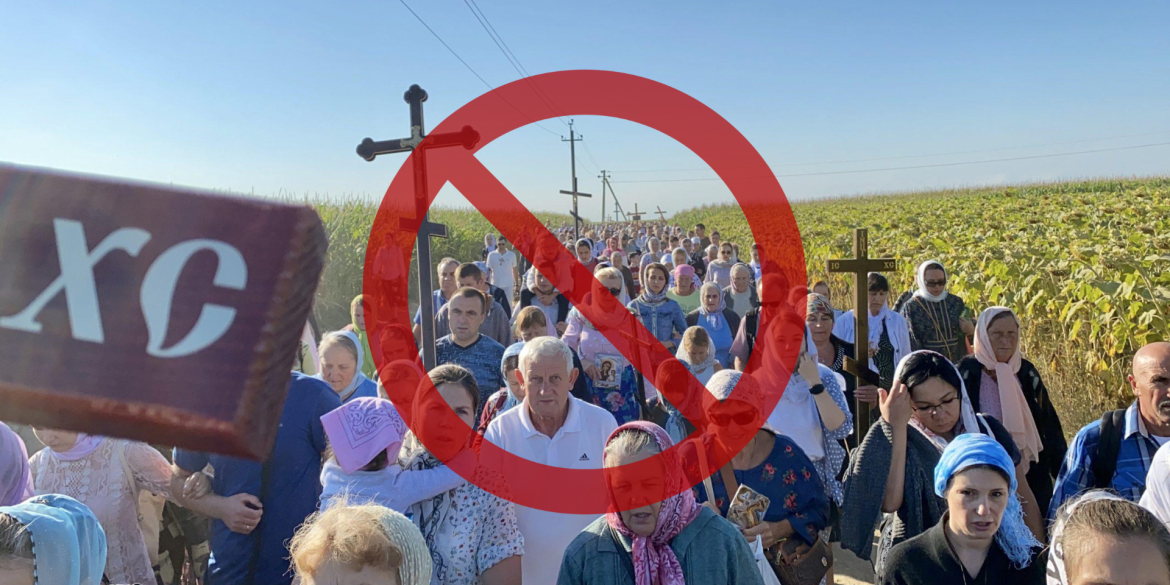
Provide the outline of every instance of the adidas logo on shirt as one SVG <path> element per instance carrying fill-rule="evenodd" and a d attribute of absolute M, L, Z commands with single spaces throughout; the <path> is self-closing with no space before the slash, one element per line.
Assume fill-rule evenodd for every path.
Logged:
<path fill-rule="evenodd" d="M 579 459 L 579 461 L 588 461 L 590 460 L 587 454 L 583 453 Z"/>

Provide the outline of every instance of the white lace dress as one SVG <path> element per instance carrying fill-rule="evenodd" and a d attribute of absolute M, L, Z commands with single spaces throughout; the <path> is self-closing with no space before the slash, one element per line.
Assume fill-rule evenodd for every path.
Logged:
<path fill-rule="evenodd" d="M 76 461 L 62 461 L 52 455 L 49 449 L 43 449 L 29 459 L 36 494 L 63 494 L 74 498 L 85 504 L 96 516 L 106 533 L 108 551 L 105 575 L 114 584 L 138 583 L 153 584 L 155 580 L 143 535 L 139 527 L 138 495 L 142 489 L 170 499 L 171 464 L 156 449 L 143 443 L 107 438 L 90 454 Z"/>

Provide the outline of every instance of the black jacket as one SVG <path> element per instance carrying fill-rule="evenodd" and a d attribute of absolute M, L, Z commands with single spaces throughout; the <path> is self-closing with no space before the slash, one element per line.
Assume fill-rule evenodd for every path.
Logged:
<path fill-rule="evenodd" d="M 558 294 L 556 298 L 558 304 L 557 323 L 563 323 L 567 322 L 567 317 L 572 305 L 563 294 Z M 533 304 L 536 294 L 526 288 L 521 291 L 519 307 L 516 309 L 518 310 Z"/>
<path fill-rule="evenodd" d="M 1036 549 L 1031 563 L 1023 569 L 1015 569 L 999 545 L 994 541 L 978 574 L 973 577 L 969 575 L 947 540 L 944 527 L 949 518 L 945 513 L 940 522 L 923 533 L 894 546 L 889 553 L 885 564 L 881 569 L 877 581 L 880 585 L 1039 585 L 1045 584 L 1047 557 L 1040 549 Z"/>
<path fill-rule="evenodd" d="M 1047 510 L 1054 490 L 1054 481 L 1058 475 L 1067 450 L 1067 444 L 1060 419 L 1038 372 L 1032 363 L 1023 358 L 1017 377 L 1025 398 L 1037 427 L 1043 449 L 1039 454 L 1039 461 L 1031 466 L 1026 478 L 1036 498 L 1041 511 Z M 980 387 L 983 365 L 973 356 L 967 356 L 957 366 L 975 412 L 983 412 L 981 405 Z"/>

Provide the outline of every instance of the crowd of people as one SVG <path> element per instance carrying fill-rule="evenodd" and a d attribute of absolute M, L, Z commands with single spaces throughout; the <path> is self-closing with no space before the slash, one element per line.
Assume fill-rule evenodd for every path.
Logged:
<path fill-rule="evenodd" d="M 880 584 L 1170 584 L 1170 452 L 1159 448 L 1170 440 L 1170 342 L 1136 348 L 1129 378 L 1135 401 L 1078 431 L 1070 444 L 1039 372 L 1021 353 L 1020 334 L 1028 324 L 1006 306 L 974 310 L 947 289 L 953 276 L 935 259 L 918 266 L 916 287 L 889 304 L 891 284 L 881 273 L 868 275 L 868 306 L 839 312 L 824 281 L 797 285 L 762 268 L 759 247 L 724 240 L 717 229 L 649 223 L 598 225 L 579 239 L 564 225 L 551 238 L 594 276 L 583 308 L 568 301 L 569 268 L 520 259 L 505 238 L 488 234 L 481 258 L 439 260 L 432 315 L 414 314 L 414 329 L 387 324 L 373 340 L 367 327 L 371 304 L 355 297 L 347 326 L 307 339 L 291 378 L 273 451 L 261 462 L 62 430 L 0 423 L 0 583 L 74 585 L 112 583 L 307 584 L 589 584 L 674 585 L 688 583 L 813 585 L 834 582 L 833 544 L 871 562 Z M 561 514 L 511 501 L 510 491 L 532 491 L 488 457 L 485 442 L 526 460 L 554 467 L 603 470 L 610 504 L 606 514 Z M 613 340 L 633 317 L 670 358 L 634 364 Z M 859 382 L 846 368 L 861 313 L 868 320 L 869 364 L 881 384 Z M 434 320 L 436 367 L 424 372 L 419 359 L 382 360 L 380 356 L 413 354 L 422 344 L 422 319 Z M 652 486 L 630 470 L 653 458 Z M 871 410 L 873 425 L 860 430 L 858 409 Z M 773 408 L 766 396 L 784 389 Z"/>

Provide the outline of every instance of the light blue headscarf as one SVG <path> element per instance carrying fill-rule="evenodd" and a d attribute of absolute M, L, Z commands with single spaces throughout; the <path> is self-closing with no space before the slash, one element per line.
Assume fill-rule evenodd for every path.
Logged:
<path fill-rule="evenodd" d="M 40 585 L 100 585 L 106 563 L 107 543 L 105 534 L 97 519 L 87 507 L 74 499 L 63 495 L 44 495 L 34 497 L 16 506 L 0 507 L 0 514 L 11 516 L 24 525 L 30 534 L 33 548 L 35 584 Z"/>
<path fill-rule="evenodd" d="M 502 358 L 500 370 L 506 381 L 506 375 L 504 372 L 504 363 L 509 357 L 518 356 L 526 343 L 522 341 L 513 344 L 506 348 Z M 506 384 L 508 396 L 498 412 L 502 413 L 521 403 L 521 400 L 513 394 L 511 387 Z"/>
<path fill-rule="evenodd" d="M 343 403 L 360 396 L 377 397 L 376 386 L 369 378 L 365 376 L 362 370 L 364 362 L 362 344 L 355 332 L 342 330 L 326 333 L 322 339 L 322 344 L 331 337 L 338 337 L 347 339 L 353 344 L 356 350 L 356 363 L 354 376 L 350 383 L 338 394 Z M 324 372 L 320 371 L 315 377 L 324 381 Z M 360 388 L 363 392 L 357 393 Z"/>
<path fill-rule="evenodd" d="M 939 497 L 943 497 L 951 478 L 957 473 L 974 466 L 989 465 L 999 469 L 1009 477 L 1010 493 L 1000 526 L 995 536 L 995 540 L 1017 570 L 1027 567 L 1032 558 L 1032 550 L 1043 546 L 1034 536 L 1024 522 L 1024 514 L 1016 492 L 1018 486 L 1014 465 L 1005 449 L 993 438 L 980 433 L 966 433 L 955 437 L 943 451 L 934 473 L 935 491 Z"/>

